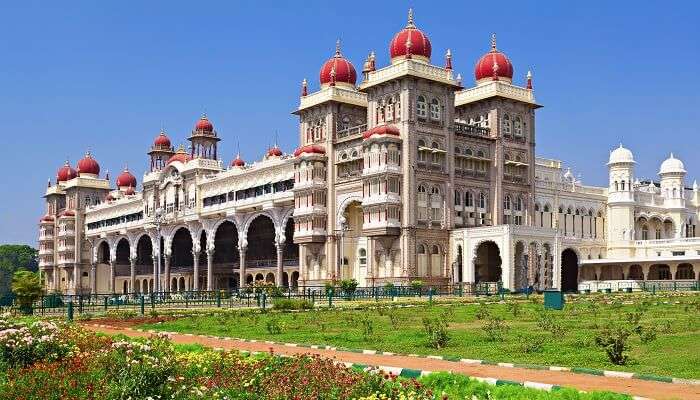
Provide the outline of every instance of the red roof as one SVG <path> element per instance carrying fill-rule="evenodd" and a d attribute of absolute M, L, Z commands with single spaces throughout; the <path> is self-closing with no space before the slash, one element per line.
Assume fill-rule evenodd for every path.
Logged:
<path fill-rule="evenodd" d="M 195 131 L 202 132 L 211 133 L 213 130 L 213 125 L 204 114 L 197 122 L 195 126 Z"/>
<path fill-rule="evenodd" d="M 180 151 L 175 154 L 169 158 L 166 164 L 169 164 L 176 161 L 183 162 L 181 163 L 185 164 L 192 159 L 191 158 L 190 155 L 183 151 Z"/>
<path fill-rule="evenodd" d="M 54 217 L 50 215 L 44 215 L 40 220 L 40 222 L 48 222 L 50 223 L 54 221 Z"/>
<path fill-rule="evenodd" d="M 79 160 L 77 164 L 77 172 L 79 175 L 86 174 L 99 175 L 100 169 L 98 162 L 94 159 L 89 151 L 88 151 L 83 159 Z"/>
<path fill-rule="evenodd" d="M 299 148 L 294 152 L 294 156 L 297 157 L 302 154 L 306 153 L 309 154 L 325 154 L 326 152 L 324 148 L 318 145 L 307 145 Z"/>
<path fill-rule="evenodd" d="M 245 166 L 245 163 L 243 159 L 241 159 L 240 154 L 238 154 L 235 159 L 232 160 L 230 164 L 230 166 L 235 167 L 241 167 Z"/>
<path fill-rule="evenodd" d="M 395 58 L 409 55 L 414 56 L 421 56 L 430 59 L 432 50 L 431 43 L 427 36 L 415 26 L 413 19 L 412 10 L 409 11 L 408 23 L 406 27 L 395 35 L 390 44 L 390 55 L 392 60 Z"/>
<path fill-rule="evenodd" d="M 330 59 L 324 63 L 320 70 L 319 77 L 321 85 L 327 85 L 341 83 L 347 84 L 355 86 L 357 76 L 355 68 L 350 61 L 343 57 L 340 51 L 340 46 L 338 41 L 335 55 Z"/>
<path fill-rule="evenodd" d="M 505 54 L 496 49 L 495 35 L 492 36 L 491 50 L 479 59 L 475 67 L 475 78 L 477 81 L 488 78 L 494 79 L 503 78 L 512 79 L 513 75 L 513 67 L 511 62 Z"/>
<path fill-rule="evenodd" d="M 153 146 L 157 148 L 161 148 L 170 149 L 171 147 L 171 142 L 167 135 L 166 136 L 165 132 L 161 131 L 159 135 L 155 138 Z"/>
<path fill-rule="evenodd" d="M 117 187 L 134 187 L 137 185 L 137 181 L 134 175 L 130 173 L 128 169 L 126 168 L 125 168 L 122 173 L 120 173 L 116 180 L 116 183 Z"/>
<path fill-rule="evenodd" d="M 282 152 L 280 148 L 276 145 L 274 146 L 268 150 L 267 155 L 269 157 L 273 157 L 273 156 L 277 157 L 282 156 L 283 153 Z"/>
<path fill-rule="evenodd" d="M 75 212 L 71 210 L 65 209 L 60 215 L 60 217 L 70 217 L 75 216 Z"/>
<path fill-rule="evenodd" d="M 77 171 L 71 167 L 67 160 L 64 165 L 57 171 L 57 180 L 58 182 L 62 182 L 70 180 L 76 177 L 77 177 Z"/>
<path fill-rule="evenodd" d="M 375 135 L 389 135 L 400 136 L 399 129 L 392 125 L 379 125 L 381 126 L 376 126 L 367 131 L 363 133 L 363 139 L 367 139 Z"/>

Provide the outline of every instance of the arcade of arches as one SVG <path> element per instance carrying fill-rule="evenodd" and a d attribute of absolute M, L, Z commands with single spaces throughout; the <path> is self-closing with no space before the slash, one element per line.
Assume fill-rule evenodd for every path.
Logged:
<path fill-rule="evenodd" d="M 643 263 L 612 265 L 585 265 L 581 267 L 579 277 L 581 281 L 631 280 L 642 281 L 657 281 L 674 280 L 678 281 L 689 280 L 695 280 L 699 278 L 698 273 L 700 266 L 687 262 L 648 262 Z"/>
<path fill-rule="evenodd" d="M 110 288 L 104 288 L 113 292 L 126 292 L 148 293 L 158 290 L 156 282 L 160 281 L 160 291 L 173 291 L 235 289 L 258 280 L 273 283 L 285 287 L 297 288 L 299 277 L 298 267 L 299 247 L 293 242 L 294 224 L 290 217 L 284 225 L 284 238 L 278 236 L 273 222 L 267 215 L 261 214 L 252 220 L 244 233 L 248 239 L 244 241 L 239 240 L 240 231 L 234 222 L 226 220 L 219 224 L 211 235 L 211 244 L 203 229 L 198 236 L 186 227 L 180 227 L 173 232 L 169 241 L 161 237 L 160 251 L 154 248 L 151 236 L 143 234 L 131 243 L 125 236 L 112 243 L 112 250 L 107 240 L 102 240 L 97 246 L 93 268 L 93 277 L 98 269 L 108 271 Z M 161 270 L 157 271 L 155 256 L 160 253 Z M 93 292 L 98 292 L 93 278 L 91 285 Z"/>

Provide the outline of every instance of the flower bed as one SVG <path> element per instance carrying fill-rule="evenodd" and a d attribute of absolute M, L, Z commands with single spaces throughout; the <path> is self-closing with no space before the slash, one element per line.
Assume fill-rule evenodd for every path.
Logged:
<path fill-rule="evenodd" d="M 317 399 L 499 399 L 626 399 L 630 397 L 616 394 L 583 394 L 567 389 L 551 393 L 518 387 L 493 386 L 461 376 L 442 373 L 415 379 L 404 379 L 374 370 L 359 370 L 339 365 L 332 360 L 309 356 L 284 358 L 269 354 L 251 356 L 237 352 L 219 352 L 196 347 L 175 347 L 166 335 L 157 335 L 139 341 L 125 340 L 93 334 L 73 325 L 40 322 L 22 323 L 0 317 L 0 398 L 29 399 L 227 399 L 235 400 L 290 399 L 308 400 Z"/>

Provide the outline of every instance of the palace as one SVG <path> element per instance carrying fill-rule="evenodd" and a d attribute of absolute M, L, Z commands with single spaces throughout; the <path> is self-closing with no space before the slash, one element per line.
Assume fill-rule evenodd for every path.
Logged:
<path fill-rule="evenodd" d="M 447 49 L 442 65 L 434 65 L 430 38 L 415 25 L 411 11 L 407 23 L 389 43 L 390 65 L 377 66 L 373 52 L 368 55 L 359 77 L 352 63 L 341 54 L 340 44 L 320 69 L 320 88 L 313 93 L 304 79 L 299 104 L 294 113 L 299 119 L 299 148 L 287 155 L 275 144 L 260 160 L 246 164 L 239 153 L 226 168 L 216 148 L 222 138 L 207 117 L 202 115 L 191 132 L 189 149 L 173 147 L 165 131 L 158 134 L 148 152 L 150 163 L 139 192 L 136 177 L 126 168 L 116 178 L 116 189 L 90 152 L 73 167 L 66 162 L 45 192 L 46 212 L 39 224 L 40 265 L 47 291 L 71 294 L 235 289 L 262 280 L 293 287 L 320 285 L 335 279 L 356 279 L 362 287 L 421 280 L 430 285 L 497 282 L 512 290 L 558 288 L 569 291 L 612 283 L 638 288 L 643 282 L 696 280 L 700 266 L 700 196 L 697 183 L 688 188 L 683 163 L 672 155 L 660 166 L 658 181 L 636 179 L 634 155 L 621 145 L 610 152 L 608 187 L 584 186 L 560 161 L 535 157 L 537 104 L 529 71 L 522 86 L 513 82 L 514 66 L 492 38 L 490 49 L 476 62 L 474 84 L 466 84 L 452 71 L 452 53 Z"/>

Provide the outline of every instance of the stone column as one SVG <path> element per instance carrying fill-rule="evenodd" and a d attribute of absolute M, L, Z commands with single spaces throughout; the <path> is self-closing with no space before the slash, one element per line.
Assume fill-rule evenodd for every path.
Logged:
<path fill-rule="evenodd" d="M 247 248 L 239 245 L 239 280 L 240 278 L 239 288 L 243 289 L 246 285 L 246 252 Z"/>
<path fill-rule="evenodd" d="M 52 289 L 54 292 L 58 292 L 59 288 L 58 281 L 59 283 L 59 269 L 57 265 L 53 266 L 52 274 L 53 276 Z"/>
<path fill-rule="evenodd" d="M 643 280 L 647 280 L 649 275 L 650 265 L 646 264 L 648 265 L 642 265 Z"/>
<path fill-rule="evenodd" d="M 81 275 L 81 270 L 80 265 L 76 263 L 73 268 L 73 286 L 74 294 L 79 294 L 79 290 L 81 286 L 80 282 L 81 278 L 80 273 Z"/>
<path fill-rule="evenodd" d="M 171 290 L 170 283 L 170 260 L 171 256 L 167 254 L 166 254 L 164 258 L 164 282 L 163 291 L 168 292 L 172 291 Z"/>
<path fill-rule="evenodd" d="M 602 266 L 598 265 L 596 265 L 594 266 L 596 275 L 596 280 L 599 281 L 601 280 L 602 270 Z"/>
<path fill-rule="evenodd" d="M 94 294 L 93 295 L 97 293 L 96 286 L 97 278 L 96 276 L 97 272 L 97 268 L 96 263 L 92 263 L 91 266 L 90 276 L 90 280 L 91 294 Z"/>
<path fill-rule="evenodd" d="M 136 272 L 136 263 L 137 259 L 135 257 L 131 257 L 133 258 L 130 258 L 130 292 L 134 293 L 135 292 Z"/>
<path fill-rule="evenodd" d="M 160 271 L 158 271 L 159 261 L 160 254 L 154 252 L 152 256 L 153 260 L 153 287 L 152 291 L 155 292 L 158 290 L 158 276 Z"/>
<path fill-rule="evenodd" d="M 678 264 L 671 264 L 669 265 L 671 276 L 671 280 L 675 280 L 676 278 L 676 274 L 678 266 Z"/>
<path fill-rule="evenodd" d="M 115 272 L 116 274 L 115 268 L 115 264 L 116 260 L 110 260 L 110 272 L 109 289 L 111 294 L 115 293 Z"/>
<path fill-rule="evenodd" d="M 277 257 L 277 264 L 276 285 L 281 288 L 283 284 L 283 257 L 284 243 L 276 243 Z"/>
<path fill-rule="evenodd" d="M 629 265 L 623 265 L 623 280 L 629 279 L 630 274 L 630 270 L 631 266 Z"/>
<path fill-rule="evenodd" d="M 209 291 L 213 291 L 214 289 L 213 274 L 213 267 L 214 249 L 212 248 L 208 248 L 206 252 L 207 254 L 207 290 Z"/>
<path fill-rule="evenodd" d="M 192 290 L 197 291 L 199 290 L 199 251 L 193 249 L 192 254 L 193 252 L 193 271 L 194 277 Z"/>

